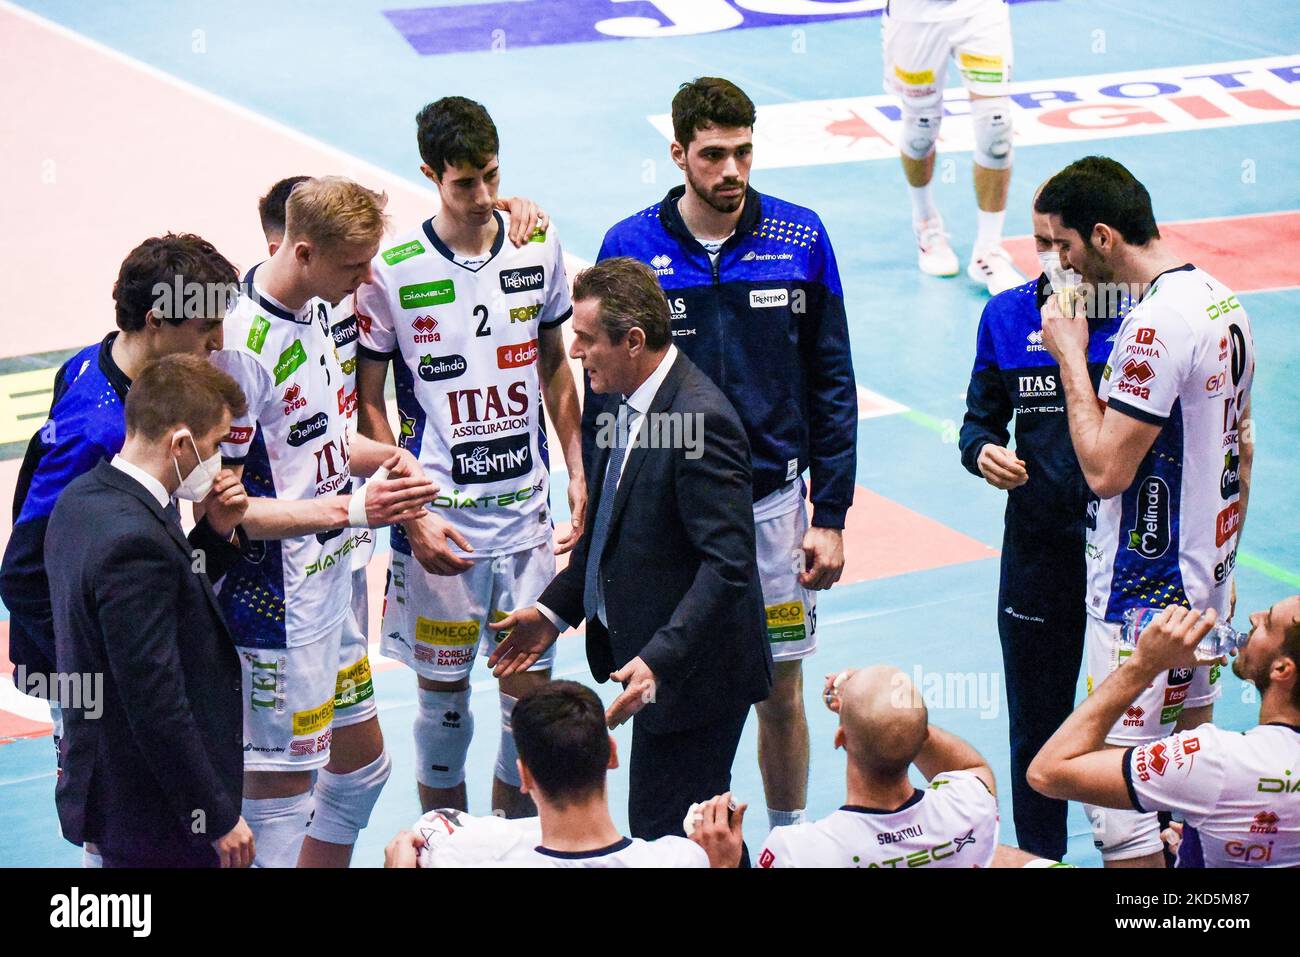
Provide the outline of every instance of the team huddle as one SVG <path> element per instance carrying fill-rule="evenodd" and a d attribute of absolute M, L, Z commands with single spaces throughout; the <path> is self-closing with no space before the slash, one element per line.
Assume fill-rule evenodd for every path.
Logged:
<path fill-rule="evenodd" d="M 887 83 L 904 101 L 903 170 L 910 186 L 920 271 L 953 276 L 957 262 L 929 193 L 948 57 L 957 61 L 972 99 L 979 229 L 967 275 L 992 293 L 980 324 L 960 454 L 967 469 L 1009 493 L 998 617 L 1008 684 L 1017 847 L 1000 844 L 997 787 L 989 762 L 965 741 L 931 724 L 920 693 L 900 670 L 877 665 L 827 675 L 820 696 L 839 721 L 832 744 L 846 753 L 845 805 L 819 822 L 806 819 L 809 745 L 802 662 L 817 650 L 816 594 L 839 580 L 856 473 L 857 397 L 843 287 L 824 223 L 812 210 L 760 193 L 749 184 L 755 105 L 734 83 L 709 76 L 683 84 L 673 102 L 673 158 L 686 183 L 609 229 L 593 267 L 569 277 L 556 226 L 527 198 L 499 199 L 498 129 L 480 103 L 453 95 L 428 104 L 415 119 L 422 173 L 439 193 L 437 213 L 388 237 L 385 197 L 345 178 L 294 176 L 274 184 L 259 206 L 269 257 L 242 275 L 212 245 L 189 233 L 149 239 L 127 257 L 114 290 L 118 329 L 59 369 L 49 421 L 27 449 L 1 581 L 15 665 L 43 675 L 94 669 L 99 647 L 131 728 L 140 671 L 112 665 L 119 628 L 86 624 L 87 600 L 54 569 L 79 517 L 65 495 L 110 465 L 156 494 L 160 522 L 189 497 L 197 524 L 187 540 L 222 560 L 199 570 L 234 654 L 184 681 L 228 681 L 238 695 L 240 753 L 203 729 L 226 726 L 192 690 L 168 706 L 175 747 L 212 753 L 211 767 L 139 759 L 130 821 L 97 781 L 125 750 L 79 708 L 54 705 L 61 823 L 92 865 L 345 867 L 391 773 L 368 654 L 370 643 L 416 674 L 415 776 L 423 817 L 388 844 L 388 866 L 735 867 L 751 863 L 729 770 L 752 703 L 769 832 L 753 862 L 760 867 L 1056 866 L 1065 853 L 1065 801 L 1083 801 L 1107 864 L 1300 865 L 1300 813 L 1282 799 L 1300 751 L 1300 598 L 1254 614 L 1231 667 L 1261 692 L 1260 726 L 1238 736 L 1210 725 L 1225 656 L 1198 653 L 1198 643 L 1235 610 L 1233 574 L 1255 456 L 1249 405 L 1256 360 L 1249 319 L 1230 289 L 1163 247 L 1147 191 L 1119 162 L 1095 156 L 1073 162 L 1038 187 L 1031 208 L 1043 274 L 1026 282 L 1000 243 L 1011 169 L 1010 24 L 1001 0 L 894 2 L 885 23 Z M 641 461 L 599 437 L 608 414 L 634 437 L 683 377 L 701 373 L 720 394 L 722 432 L 703 433 L 705 463 L 732 422 L 743 462 L 727 471 L 751 496 L 717 506 L 744 525 L 734 544 L 762 603 L 717 605 L 735 567 L 683 517 L 718 643 L 751 627 L 763 640 L 743 653 L 759 684 L 695 723 L 650 724 L 697 669 L 679 653 L 618 654 L 626 589 L 600 562 Z M 501 727 L 489 816 L 470 816 L 465 767 L 475 726 L 469 680 L 480 657 L 497 675 Z M 585 619 L 593 674 L 626 689 L 609 709 L 583 684 L 550 680 L 557 635 Z M 609 729 L 635 715 L 629 838 L 613 824 L 605 785 L 620 756 Z M 168 314 L 154 290 L 169 284 L 237 290 L 204 315 Z M 369 636 L 366 571 L 384 527 L 390 546 L 379 635 Z M 187 420 L 176 381 L 223 398 Z M 551 475 L 567 469 L 568 529 L 552 513 Z M 613 668 L 597 669 L 591 627 L 614 648 Z M 660 626 L 674 637 L 695 627 L 685 610 Z M 1073 684 L 1084 661 L 1089 697 L 1075 710 Z M 1162 610 L 1143 630 L 1126 625 L 1135 609 Z M 150 477 L 146 438 L 167 468 Z M 177 421 L 142 425 L 171 403 Z M 666 450 L 685 476 L 689 449 Z"/>

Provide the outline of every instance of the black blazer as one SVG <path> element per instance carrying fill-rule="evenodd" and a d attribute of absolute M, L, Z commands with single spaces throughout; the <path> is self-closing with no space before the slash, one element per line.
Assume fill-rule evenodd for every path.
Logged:
<path fill-rule="evenodd" d="M 46 535 L 45 560 L 49 575 L 57 657 L 61 674 L 103 676 L 96 718 L 83 707 L 63 708 L 62 772 L 55 791 L 63 835 L 77 845 L 89 841 L 148 857 L 152 851 L 165 859 L 169 848 L 204 846 L 231 830 L 239 819 L 242 795 L 241 669 L 211 586 L 239 558 L 239 550 L 201 522 L 188 539 L 178 524 L 137 481 L 105 461 L 72 482 L 58 498 Z"/>
<path fill-rule="evenodd" d="M 644 708 L 635 719 L 653 734 L 684 730 L 765 699 L 771 691 L 772 660 L 756 560 L 749 445 L 736 412 L 724 394 L 680 351 L 653 400 L 648 415 L 666 412 L 702 415 L 701 456 L 689 459 L 687 449 L 636 447 L 630 451 L 616 494 L 609 535 L 601 562 L 608 627 L 587 621 L 587 654 L 594 678 L 600 682 L 639 655 L 657 676 L 656 702 Z M 588 479 L 588 525 L 566 568 L 543 593 L 539 601 L 570 623 L 583 620 L 584 580 L 590 539 L 610 450 L 597 447 Z M 612 412 L 618 397 L 607 397 L 606 405 Z"/>

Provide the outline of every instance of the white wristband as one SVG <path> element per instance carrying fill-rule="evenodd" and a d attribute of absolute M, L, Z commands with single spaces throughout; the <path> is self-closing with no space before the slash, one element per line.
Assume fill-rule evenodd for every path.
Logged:
<path fill-rule="evenodd" d="M 366 505 L 367 489 L 365 485 L 353 492 L 350 498 L 348 509 L 348 521 L 350 527 L 361 528 L 370 527 L 367 514 Z M 389 474 L 387 469 L 381 466 L 371 475 L 371 481 L 384 481 Z"/>

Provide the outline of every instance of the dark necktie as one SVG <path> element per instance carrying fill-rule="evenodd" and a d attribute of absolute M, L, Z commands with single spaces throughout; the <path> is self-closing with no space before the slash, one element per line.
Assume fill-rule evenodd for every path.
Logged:
<path fill-rule="evenodd" d="M 601 491 L 601 495 L 594 521 L 585 572 L 584 591 L 584 614 L 589 621 L 598 618 L 601 556 L 607 541 L 616 492 L 625 455 L 624 439 L 628 437 L 630 420 L 629 407 L 625 401 L 618 406 L 616 427 Z"/>

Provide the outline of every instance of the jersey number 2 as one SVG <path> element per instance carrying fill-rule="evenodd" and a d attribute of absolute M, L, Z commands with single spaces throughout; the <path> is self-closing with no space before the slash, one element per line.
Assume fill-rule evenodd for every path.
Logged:
<path fill-rule="evenodd" d="M 476 337 L 486 337 L 491 335 L 491 330 L 488 324 L 489 313 L 487 307 L 483 305 L 478 305 L 474 307 L 473 314 L 480 320 L 476 332 Z"/>

